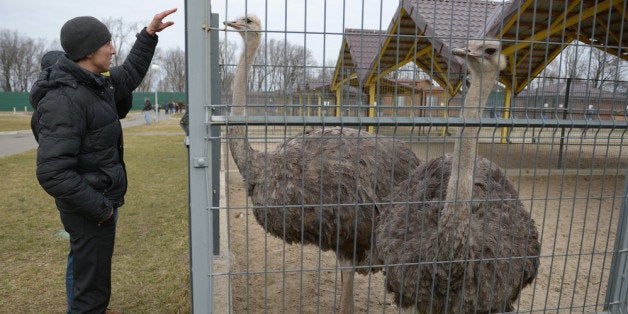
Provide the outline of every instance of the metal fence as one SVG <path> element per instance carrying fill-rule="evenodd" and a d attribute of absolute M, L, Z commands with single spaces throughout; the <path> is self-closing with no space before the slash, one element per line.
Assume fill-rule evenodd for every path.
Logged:
<path fill-rule="evenodd" d="M 628 313 L 628 160 L 625 141 L 628 131 L 627 2 L 606 0 L 546 1 L 412 0 L 389 4 L 382 1 L 308 1 L 298 4 L 287 1 L 224 1 L 186 2 L 190 173 L 190 235 L 193 312 L 397 312 L 406 308 L 420 312 L 599 312 Z M 470 73 L 473 55 L 460 56 L 455 48 L 471 48 L 470 40 L 487 40 L 496 39 L 508 62 L 494 81 Z M 473 187 L 471 198 L 447 197 L 462 190 L 465 148 L 470 143 L 478 149 L 472 161 Z M 262 29 L 237 32 L 221 23 L 249 14 L 259 17 Z M 228 58 L 229 39 L 237 43 L 237 54 L 256 47 L 257 60 Z M 461 176 L 456 191 L 448 187 L 449 174 Z M 486 88 L 484 105 L 469 102 Z M 239 81 L 237 67 L 249 70 Z M 460 229 L 446 228 L 451 221 L 460 223 Z M 446 256 L 433 247 L 451 248 Z M 293 63 L 286 62 L 294 51 L 299 52 Z M 249 41 L 260 35 L 260 48 Z M 269 76 L 282 74 L 283 80 L 271 81 Z M 491 85 L 473 85 L 474 78 Z M 288 73 L 298 73 L 289 84 Z M 351 290 L 342 285 L 353 280 Z"/>

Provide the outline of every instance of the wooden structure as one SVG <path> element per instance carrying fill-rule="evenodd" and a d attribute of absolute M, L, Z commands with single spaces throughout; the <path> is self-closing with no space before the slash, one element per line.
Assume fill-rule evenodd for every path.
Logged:
<path fill-rule="evenodd" d="M 509 59 L 508 69 L 500 75 L 499 81 L 505 86 L 503 118 L 509 118 L 512 97 L 523 90 L 571 41 L 578 40 L 628 61 L 628 27 L 625 27 L 628 8 L 622 0 L 561 0 L 551 1 L 515 0 L 507 2 L 499 2 L 476 0 L 401 0 L 387 31 L 347 29 L 336 67 L 331 89 L 337 93 L 337 103 L 341 104 L 343 85 L 354 86 L 367 92 L 371 109 L 368 116 L 375 116 L 375 101 L 377 97 L 377 88 L 385 76 L 408 62 L 413 62 L 422 69 L 451 96 L 456 95 L 467 78 L 463 60 L 450 54 L 452 48 L 465 46 L 466 41 L 472 39 L 495 38 L 502 42 L 502 51 Z M 505 143 L 507 130 L 503 128 L 501 137 Z"/>

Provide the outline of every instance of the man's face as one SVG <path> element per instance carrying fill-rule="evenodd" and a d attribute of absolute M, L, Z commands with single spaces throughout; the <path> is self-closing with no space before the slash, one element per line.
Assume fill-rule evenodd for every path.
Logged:
<path fill-rule="evenodd" d="M 97 50 L 87 56 L 93 73 L 103 73 L 108 71 L 111 65 L 112 57 L 116 52 L 113 46 L 111 40 Z"/>

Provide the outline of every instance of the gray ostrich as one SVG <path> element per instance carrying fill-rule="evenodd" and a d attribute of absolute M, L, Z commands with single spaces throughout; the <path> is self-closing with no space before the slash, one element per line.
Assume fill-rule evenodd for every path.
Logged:
<path fill-rule="evenodd" d="M 460 130 L 454 145 L 454 152 L 424 163 L 412 172 L 409 179 L 401 183 L 389 196 L 388 205 L 382 206 L 376 220 L 374 254 L 385 267 L 387 291 L 394 293 L 396 303 L 406 310 L 416 309 L 419 313 L 447 313 L 451 312 L 474 313 L 512 311 L 514 302 L 522 289 L 533 281 L 537 274 L 541 246 L 538 240 L 538 233 L 533 220 L 518 198 L 518 192 L 500 167 L 485 158 L 475 156 L 477 143 L 477 127 L 466 127 Z M 498 72 L 506 66 L 506 58 L 499 53 L 499 42 L 491 40 L 469 42 L 468 49 L 453 49 L 454 55 L 466 57 L 471 75 L 471 85 L 465 100 L 464 117 L 478 117 L 494 85 Z"/>
<path fill-rule="evenodd" d="M 257 221 L 265 230 L 289 243 L 313 244 L 325 251 L 334 251 L 342 268 L 341 273 L 342 287 L 340 305 L 340 312 L 351 312 L 354 272 L 369 273 L 373 262 L 371 257 L 372 231 L 376 214 L 375 203 L 387 196 L 395 185 L 408 178 L 410 171 L 419 165 L 419 160 L 404 142 L 378 136 L 364 131 L 337 127 L 311 130 L 287 140 L 271 151 L 259 151 L 250 146 L 244 126 L 230 125 L 228 129 L 230 150 L 240 173 L 244 178 L 254 207 L 253 212 Z M 247 16 L 224 24 L 239 31 L 243 38 L 245 46 L 238 64 L 234 79 L 232 115 L 244 115 L 247 72 L 255 57 L 260 40 L 260 20 L 253 16 Z"/>

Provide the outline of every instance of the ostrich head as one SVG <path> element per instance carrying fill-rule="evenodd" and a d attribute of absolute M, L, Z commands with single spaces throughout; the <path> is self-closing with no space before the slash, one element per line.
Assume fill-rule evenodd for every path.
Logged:
<path fill-rule="evenodd" d="M 261 37 L 261 23 L 260 19 L 256 16 L 252 15 L 247 15 L 232 21 L 223 21 L 224 25 L 231 27 L 237 30 L 240 34 L 245 40 L 258 39 Z"/>
<path fill-rule="evenodd" d="M 451 52 L 455 55 L 466 59 L 469 69 L 473 72 L 479 74 L 479 73 L 494 72 L 496 73 L 506 68 L 507 64 L 507 60 L 505 56 L 500 53 L 500 41 L 493 39 L 488 39 L 484 40 L 469 40 L 467 48 L 454 48 Z"/>

